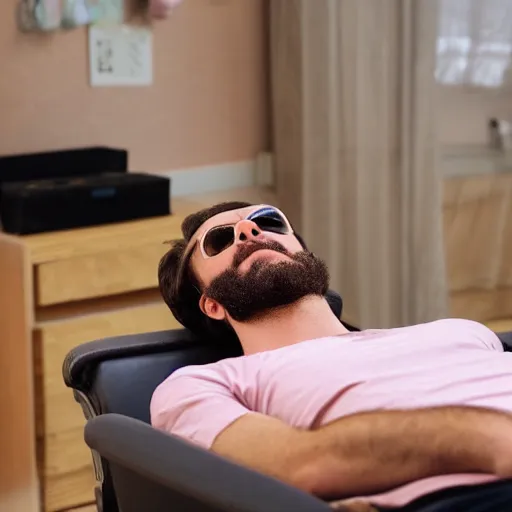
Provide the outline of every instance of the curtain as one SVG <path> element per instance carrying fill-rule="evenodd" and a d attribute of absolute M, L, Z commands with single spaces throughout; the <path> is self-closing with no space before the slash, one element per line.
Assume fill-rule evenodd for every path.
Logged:
<path fill-rule="evenodd" d="M 435 57 L 437 22 L 437 2 L 430 0 L 399 0 L 373 1 L 349 0 L 270 0 L 273 145 L 278 201 L 305 239 L 308 246 L 328 263 L 331 274 L 331 286 L 343 295 L 345 318 L 363 328 L 385 328 L 429 321 L 446 316 L 447 294 L 442 234 L 441 173 L 436 161 L 435 118 Z"/>

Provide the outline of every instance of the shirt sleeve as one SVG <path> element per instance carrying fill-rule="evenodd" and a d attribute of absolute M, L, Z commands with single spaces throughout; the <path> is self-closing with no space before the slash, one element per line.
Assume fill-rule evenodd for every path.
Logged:
<path fill-rule="evenodd" d="M 210 449 L 216 437 L 226 428 L 237 419 L 251 411 L 239 402 L 230 389 L 229 382 L 221 373 L 211 368 L 189 367 L 177 371 L 157 387 L 152 397 L 150 408 L 152 425 L 156 428 L 185 439 L 206 449 Z"/>
<path fill-rule="evenodd" d="M 495 351 L 504 352 L 504 347 L 496 333 L 481 323 L 475 321 L 469 320 L 465 320 L 466 324 L 472 332 L 475 339 L 479 341 L 483 346 L 489 350 Z"/>

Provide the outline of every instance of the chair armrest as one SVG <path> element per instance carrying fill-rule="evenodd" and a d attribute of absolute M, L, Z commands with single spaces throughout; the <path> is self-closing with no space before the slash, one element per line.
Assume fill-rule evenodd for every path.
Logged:
<path fill-rule="evenodd" d="M 496 333 L 496 334 L 500 340 L 506 352 L 507 351 L 511 351 L 512 353 L 512 331 L 508 332 L 502 332 Z"/>
<path fill-rule="evenodd" d="M 173 499 L 191 499 L 200 510 L 248 512 L 280 512 L 284 511 L 303 512 L 326 512 L 331 510 L 327 503 L 274 479 L 233 463 L 217 455 L 202 449 L 178 438 L 157 430 L 141 421 L 117 414 L 105 414 L 90 420 L 85 427 L 85 440 L 88 446 L 110 462 L 119 504 L 121 510 L 136 510 L 133 496 L 140 497 L 141 484 L 133 492 L 134 481 L 151 483 L 170 492 Z M 118 473 L 116 482 L 116 467 L 133 475 L 123 483 Z M 160 510 L 168 510 L 171 502 L 166 500 L 165 507 Z M 151 495 L 156 495 L 153 488 Z"/>
<path fill-rule="evenodd" d="M 189 347 L 194 348 L 204 347 L 208 351 L 212 352 L 212 344 L 207 340 L 199 338 L 186 328 L 177 329 L 113 337 L 87 342 L 72 349 L 65 357 L 62 369 L 63 378 L 67 387 L 87 392 L 92 379 L 91 375 L 97 366 L 103 361 L 154 354 L 171 352 Z M 226 346 L 214 347 L 218 354 L 217 358 L 241 355 L 241 348 L 236 346 L 227 344 Z"/>

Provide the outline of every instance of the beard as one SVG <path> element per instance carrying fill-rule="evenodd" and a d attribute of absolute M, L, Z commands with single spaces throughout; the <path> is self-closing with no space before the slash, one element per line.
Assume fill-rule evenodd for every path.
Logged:
<path fill-rule="evenodd" d="M 289 305 L 307 296 L 313 295 L 324 296 L 327 292 L 329 285 L 329 274 L 326 264 L 312 253 L 306 250 L 291 254 L 279 243 L 275 241 L 244 243 L 235 255 L 232 266 L 216 277 L 204 291 L 205 295 L 220 303 L 234 320 L 240 322 L 253 320 L 270 313 L 272 309 Z M 287 261 L 270 262 L 266 260 L 255 260 L 246 273 L 241 274 L 238 269 L 241 263 L 253 253 L 262 249 L 270 249 L 288 255 L 291 259 Z"/>

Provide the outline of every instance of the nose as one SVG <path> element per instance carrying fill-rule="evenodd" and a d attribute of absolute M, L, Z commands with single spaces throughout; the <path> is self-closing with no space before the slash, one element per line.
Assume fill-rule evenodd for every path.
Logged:
<path fill-rule="evenodd" d="M 264 236 L 262 232 L 258 226 L 253 221 L 247 220 L 241 220 L 235 227 L 235 244 L 243 243 L 248 241 L 252 241 L 261 240 Z"/>

